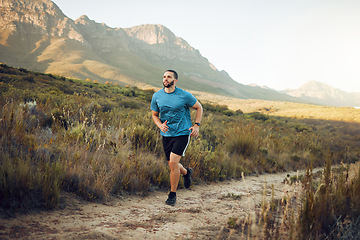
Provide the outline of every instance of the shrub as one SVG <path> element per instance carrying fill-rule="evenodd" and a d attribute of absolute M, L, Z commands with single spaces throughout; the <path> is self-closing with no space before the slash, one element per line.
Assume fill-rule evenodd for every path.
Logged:
<path fill-rule="evenodd" d="M 31 83 L 35 83 L 35 80 L 33 76 L 31 75 L 26 75 L 28 76 L 24 76 L 23 79 L 23 80 Z"/>
<path fill-rule="evenodd" d="M 148 151 L 153 151 L 158 142 L 159 136 L 158 132 L 153 130 L 154 129 L 150 129 L 143 125 L 131 125 L 128 129 L 128 134 L 129 138 L 132 143 L 132 144 L 136 150 L 140 149 Z"/>
<path fill-rule="evenodd" d="M 254 113 L 250 113 L 245 115 L 246 117 L 252 119 L 250 118 L 257 120 L 263 121 L 264 122 L 269 119 L 269 116 L 258 112 L 252 112 Z"/>
<path fill-rule="evenodd" d="M 259 150 L 261 143 L 261 139 L 259 133 L 259 129 L 257 129 L 255 125 L 251 124 L 246 125 L 241 123 L 236 126 L 229 128 L 225 134 L 226 142 L 225 147 L 229 152 L 231 154 L 235 154 L 242 155 L 248 157 L 254 154 Z"/>
<path fill-rule="evenodd" d="M 8 155 L 2 155 L 1 153 L 0 157 L 2 161 L 0 165 L 0 205 L 2 209 L 7 209 L 10 213 L 13 211 L 26 211 L 35 208 L 44 208 L 52 209 L 59 203 L 61 186 L 64 170 L 62 166 L 59 162 L 49 163 L 39 163 L 35 166 L 29 158 L 24 160 L 17 158 L 13 159 Z"/>
<path fill-rule="evenodd" d="M 300 233 L 301 238 L 314 238 L 316 239 L 325 236 L 330 239 L 336 238 L 341 232 L 343 230 L 338 228 L 339 225 L 345 226 L 349 226 L 357 223 L 360 217 L 359 207 L 360 189 L 359 191 L 360 174 L 359 167 L 357 167 L 357 171 L 353 176 L 349 178 L 349 169 L 346 168 L 336 174 L 331 172 L 331 160 L 329 155 L 321 183 L 316 190 L 313 186 L 313 182 L 312 175 L 308 173 L 305 183 L 304 203 L 299 216 L 300 229 Z M 356 236 L 359 232 L 352 228 L 348 236 Z"/>

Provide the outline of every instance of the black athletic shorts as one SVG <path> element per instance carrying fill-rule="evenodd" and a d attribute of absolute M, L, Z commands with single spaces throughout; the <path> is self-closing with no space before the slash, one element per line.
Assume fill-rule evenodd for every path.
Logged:
<path fill-rule="evenodd" d="M 165 154 L 167 161 L 169 161 L 171 152 L 181 156 L 185 156 L 185 152 L 190 141 L 190 135 L 183 135 L 185 136 L 169 137 L 164 137 L 163 135 L 163 146 L 165 153 Z"/>

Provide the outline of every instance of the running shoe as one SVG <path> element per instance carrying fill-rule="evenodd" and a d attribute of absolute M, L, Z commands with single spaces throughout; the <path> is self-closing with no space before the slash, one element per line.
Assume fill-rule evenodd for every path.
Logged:
<path fill-rule="evenodd" d="M 168 199 L 164 202 L 168 205 L 174 206 L 176 202 L 176 195 L 171 197 L 169 196 L 168 195 Z"/>
<path fill-rule="evenodd" d="M 193 169 L 191 168 L 185 168 L 187 169 L 187 173 L 188 174 L 184 175 L 184 184 L 185 188 L 189 188 L 191 185 L 192 180 L 191 178 L 193 171 Z"/>

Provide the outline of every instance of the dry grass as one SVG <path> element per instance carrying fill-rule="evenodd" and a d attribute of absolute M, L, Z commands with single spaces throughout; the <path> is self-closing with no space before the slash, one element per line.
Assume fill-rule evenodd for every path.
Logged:
<path fill-rule="evenodd" d="M 91 81 L 81 81 L 9 67 L 2 64 L 0 68 L 1 79 L 0 84 L 0 157 L 5 160 L 0 162 L 0 173 L 1 209 L 12 209 L 19 212 L 25 205 L 29 208 L 53 208 L 58 206 L 61 191 L 73 192 L 90 201 L 105 201 L 112 196 L 121 194 L 125 191 L 146 193 L 153 188 L 167 189 L 169 185 L 169 177 L 167 163 L 163 156 L 160 134 L 152 120 L 149 106 L 153 90 L 144 91 L 137 88 L 95 83 Z M 204 104 L 205 113 L 201 128 L 201 137 L 192 141 L 182 162 L 186 166 L 194 167 L 194 183 L 223 180 L 233 178 L 241 178 L 241 174 L 273 172 L 325 165 L 326 154 L 331 154 L 333 163 L 348 163 L 358 161 L 360 154 L 360 137 L 359 124 L 355 122 L 329 121 L 324 120 L 277 117 L 261 113 L 244 114 L 240 111 L 235 112 L 225 106 Z"/>
<path fill-rule="evenodd" d="M 358 239 L 360 235 L 358 231 L 360 224 L 360 206 L 358 200 L 360 196 L 360 164 L 358 163 L 331 169 L 330 159 L 327 165 L 321 175 L 314 175 L 310 168 L 307 172 L 306 177 L 302 179 L 302 182 L 296 181 L 291 184 L 295 184 L 294 191 L 283 193 L 282 199 L 275 199 L 273 195 L 270 201 L 265 201 L 265 197 L 267 190 L 265 185 L 264 189 L 264 200 L 261 206 L 261 210 L 252 215 L 235 216 L 228 219 L 227 227 L 220 232 L 218 236 L 219 239 Z"/>
<path fill-rule="evenodd" d="M 360 110 L 358 109 L 347 107 L 331 107 L 307 104 L 296 103 L 275 101 L 269 101 L 253 99 L 241 99 L 205 93 L 199 92 L 192 92 L 205 102 L 214 103 L 227 106 L 233 111 L 240 110 L 245 113 L 258 112 L 270 115 L 271 116 L 288 117 L 302 119 L 316 119 L 340 121 L 360 123 Z"/>

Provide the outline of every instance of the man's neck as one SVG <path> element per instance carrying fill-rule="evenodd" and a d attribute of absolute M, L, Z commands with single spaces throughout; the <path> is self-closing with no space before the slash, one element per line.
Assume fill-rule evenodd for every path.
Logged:
<path fill-rule="evenodd" d="M 164 91 L 167 93 L 171 93 L 175 91 L 176 87 L 174 86 L 172 86 L 169 88 L 164 87 Z"/>

